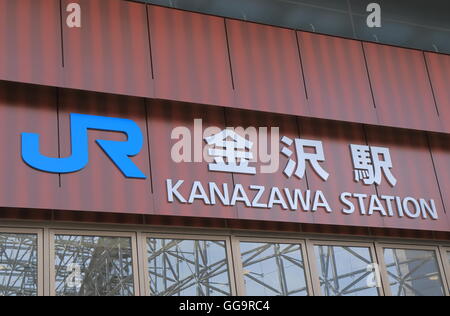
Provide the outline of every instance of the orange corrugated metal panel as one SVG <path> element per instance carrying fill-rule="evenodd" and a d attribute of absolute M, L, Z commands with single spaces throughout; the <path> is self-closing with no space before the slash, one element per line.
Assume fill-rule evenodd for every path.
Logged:
<path fill-rule="evenodd" d="M 442 127 L 443 131 L 450 134 L 450 56 L 448 55 L 429 53 L 425 53 L 428 68 L 433 90 L 437 104 Z"/>
<path fill-rule="evenodd" d="M 135 96 L 153 97 L 153 86 L 150 49 L 147 19 L 146 5 L 122 0 L 79 0 L 82 12 L 82 23 L 81 28 L 69 28 L 65 24 L 63 28 L 64 60 L 64 86 L 70 88 Z M 65 8 L 72 0 L 62 0 L 62 15 L 66 16 Z"/>
<path fill-rule="evenodd" d="M 368 144 L 371 146 L 377 146 L 389 148 L 391 158 L 393 166 L 392 173 L 398 182 L 393 186 L 384 178 L 382 183 L 377 188 L 378 195 L 394 196 L 398 196 L 402 199 L 409 197 L 416 199 L 422 198 L 429 202 L 430 198 L 434 200 L 439 218 L 438 220 L 431 220 L 430 215 L 426 220 L 422 218 L 410 218 L 406 215 L 402 217 L 397 216 L 384 218 L 384 227 L 395 228 L 420 229 L 429 230 L 447 230 L 449 226 L 444 209 L 443 202 L 441 197 L 437 180 L 435 174 L 433 162 L 425 132 L 400 130 L 392 128 L 366 127 Z M 416 209 L 413 204 L 409 202 L 408 206 L 414 214 Z M 392 202 L 393 207 L 398 209 L 395 202 Z"/>
<path fill-rule="evenodd" d="M 67 157 L 71 155 L 70 113 L 75 113 L 127 119 L 133 120 L 139 127 L 144 138 L 144 144 L 139 155 L 131 158 L 136 165 L 145 175 L 147 179 L 136 179 L 126 178 L 96 143 L 96 139 L 122 141 L 126 140 L 126 135 L 119 133 L 104 132 L 96 130 L 89 130 L 89 164 L 81 171 L 74 173 L 61 175 L 61 191 L 58 201 L 58 208 L 77 210 L 86 210 L 125 213 L 152 214 L 153 208 L 153 203 L 148 144 L 146 136 L 147 125 L 145 100 L 139 98 L 78 91 L 74 90 L 64 90 L 60 92 L 59 103 L 59 130 L 61 149 L 61 157 Z"/>
<path fill-rule="evenodd" d="M 61 45 L 60 0 L 0 0 L 0 79 L 5 80 L 56 86 L 62 86 L 62 69 L 63 62 Z"/>
<path fill-rule="evenodd" d="M 445 206 L 447 214 L 450 224 L 450 135 L 438 134 L 430 134 L 429 139 L 431 148 L 431 152 L 440 189 L 440 192 L 444 201 Z"/>
<path fill-rule="evenodd" d="M 59 180 L 58 175 L 41 172 L 30 167 L 21 158 L 21 133 L 35 133 L 40 135 L 40 149 L 43 154 L 58 157 L 58 129 L 56 88 L 43 87 L 20 84 L 0 82 L 0 194 L 0 206 L 5 207 L 42 208 L 52 208 L 59 188 Z"/>
<path fill-rule="evenodd" d="M 233 90 L 231 72 L 227 48 L 227 43 L 224 19 L 216 17 L 153 6 L 149 6 L 149 18 L 155 81 L 155 93 L 157 98 L 205 104 L 228 106 L 234 106 Z"/>
<path fill-rule="evenodd" d="M 315 119 L 300 119 L 301 137 L 310 140 L 322 141 L 326 159 L 321 165 L 330 175 L 326 182 L 316 174 L 312 168 L 307 169 L 307 176 L 309 187 L 313 190 L 321 190 L 327 198 L 334 213 L 328 214 L 322 210 L 314 213 L 314 223 L 337 225 L 360 226 L 383 226 L 383 218 L 379 216 L 373 216 L 371 217 L 363 216 L 358 212 L 348 215 L 342 213 L 341 210 L 345 207 L 340 201 L 340 193 L 346 192 L 371 195 L 377 194 L 375 185 L 368 186 L 355 182 L 353 176 L 353 167 L 352 158 L 350 150 L 350 144 L 362 145 L 366 145 L 365 133 L 362 125 L 358 124 L 350 124 L 332 121 L 324 123 Z"/>
<path fill-rule="evenodd" d="M 299 45 L 304 68 L 305 80 L 308 93 L 309 106 L 313 117 L 372 124 L 378 124 L 377 114 L 375 109 L 368 75 L 365 63 L 363 50 L 361 42 L 329 36 L 303 32 L 298 32 Z"/>
<path fill-rule="evenodd" d="M 281 190 L 288 189 L 292 191 L 296 189 L 301 189 L 304 193 L 308 188 L 306 179 L 299 179 L 294 176 L 290 178 L 284 176 L 282 172 L 288 162 L 288 158 L 280 154 L 280 149 L 276 147 L 280 142 L 280 138 L 285 136 L 291 139 L 299 138 L 299 130 L 295 117 L 288 117 L 276 114 L 260 113 L 262 112 L 255 113 L 251 111 L 227 110 L 226 114 L 227 122 L 227 126 L 231 126 L 236 128 L 241 127 L 245 129 L 249 129 L 262 127 L 267 128 L 267 137 L 265 137 L 261 131 L 258 131 L 260 139 L 250 139 L 254 144 L 252 150 L 252 154 L 256 161 L 249 165 L 255 168 L 256 175 L 234 174 L 233 177 L 235 184 L 241 184 L 249 193 L 249 199 L 252 200 L 257 191 L 247 190 L 252 185 L 256 185 L 265 186 L 265 191 L 260 199 L 259 204 L 268 205 L 271 187 L 276 187 Z M 238 203 L 238 219 L 244 219 L 261 220 L 279 222 L 293 222 L 300 223 L 313 221 L 313 217 L 311 213 L 300 210 L 294 211 L 286 211 L 278 204 L 274 204 L 272 208 L 250 208 L 242 203 Z M 263 158 L 262 153 L 266 154 L 270 154 L 270 161 L 265 157 Z M 275 163 L 279 157 L 279 165 Z"/>
<path fill-rule="evenodd" d="M 310 115 L 306 99 L 306 94 L 302 74 L 302 70 L 295 32 L 291 30 L 232 20 L 227 20 L 227 29 L 229 41 L 231 62 L 233 69 L 233 74 L 236 93 L 236 108 L 247 109 L 294 115 Z"/>
<path fill-rule="evenodd" d="M 208 164 L 203 158 L 203 151 L 198 152 L 198 145 L 203 146 L 204 142 L 203 135 L 203 130 L 201 126 L 195 127 L 194 119 L 201 119 L 203 128 L 215 127 L 221 130 L 225 128 L 225 121 L 224 110 L 220 108 L 197 105 L 189 105 L 189 111 L 186 111 L 186 105 L 167 101 L 153 101 L 148 104 L 148 132 L 150 143 L 150 150 L 153 175 L 153 184 L 155 200 L 155 215 L 169 215 L 199 217 L 230 218 L 237 218 L 236 207 L 224 207 L 217 203 L 217 205 L 207 205 L 206 201 L 195 199 L 193 203 L 181 202 L 174 196 L 174 204 L 168 201 L 166 180 L 172 180 L 174 187 L 181 179 L 182 183 L 178 190 L 184 199 L 188 200 L 195 181 L 200 181 L 204 189 L 208 191 L 208 182 L 215 182 L 220 185 L 225 184 L 232 188 L 233 181 L 231 173 L 208 172 Z M 173 146 L 177 143 L 187 143 L 191 149 L 187 147 Z M 179 153 L 180 157 L 173 157 L 171 152 Z M 180 163 L 178 159 L 184 159 Z M 193 192 L 200 194 L 198 190 Z"/>
<path fill-rule="evenodd" d="M 428 75 L 423 52 L 407 49 L 370 43 L 364 43 L 364 47 L 376 106 L 380 124 L 386 126 L 425 130 L 438 132 L 442 130 Z"/>

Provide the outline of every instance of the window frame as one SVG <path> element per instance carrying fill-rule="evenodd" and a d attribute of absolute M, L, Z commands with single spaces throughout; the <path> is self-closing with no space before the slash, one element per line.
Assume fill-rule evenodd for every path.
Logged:
<path fill-rule="evenodd" d="M 49 296 L 56 296 L 56 289 L 55 252 L 55 235 L 91 237 L 107 237 L 126 238 L 130 238 L 130 242 L 132 251 L 133 268 L 134 296 L 140 296 L 140 284 L 138 259 L 137 250 L 137 239 L 135 232 L 122 232 L 120 231 L 116 232 L 108 231 L 66 230 L 49 230 L 49 250 L 48 254 L 49 262 Z"/>
<path fill-rule="evenodd" d="M 446 274 L 444 273 L 444 269 L 442 259 L 439 250 L 439 246 L 433 246 L 424 244 L 400 243 L 386 242 L 376 243 L 376 250 L 378 255 L 378 259 L 382 278 L 385 289 L 386 296 L 393 296 L 389 280 L 389 275 L 387 269 L 384 253 L 384 249 L 416 250 L 429 251 L 434 251 L 438 267 L 438 272 L 440 273 L 442 285 L 444 289 L 444 296 L 450 296 L 449 290 L 447 285 Z"/>
<path fill-rule="evenodd" d="M 156 239 L 186 240 L 201 241 L 221 241 L 225 242 L 228 270 L 228 274 L 230 285 L 230 296 L 236 296 L 237 294 L 235 277 L 236 275 L 234 268 L 232 247 L 230 238 L 227 236 L 203 234 L 197 234 L 157 233 L 146 232 L 141 234 L 140 243 L 141 259 L 140 263 L 141 269 L 142 291 L 142 296 L 152 296 L 148 287 L 150 280 L 148 273 L 147 246 L 147 239 L 151 238 Z"/>
<path fill-rule="evenodd" d="M 444 282 L 446 282 L 446 285 L 449 292 L 448 296 L 450 296 L 450 247 L 443 246 L 439 246 L 440 258 L 443 264 L 443 268 L 445 275 L 443 278 L 445 279 Z"/>

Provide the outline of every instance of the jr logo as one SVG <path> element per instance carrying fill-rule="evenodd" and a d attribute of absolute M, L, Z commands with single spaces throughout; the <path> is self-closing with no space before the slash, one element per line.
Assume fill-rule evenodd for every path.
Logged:
<path fill-rule="evenodd" d="M 88 140 L 88 129 L 115 132 L 121 132 L 127 135 L 127 141 L 123 142 L 106 140 L 96 140 L 96 142 L 105 153 L 127 178 L 132 178 L 145 179 L 146 177 L 130 158 L 137 155 L 143 147 L 143 138 L 142 133 L 138 125 L 133 120 L 78 114 L 70 114 L 71 128 L 71 134 L 72 156 L 65 158 L 54 158 L 45 156 L 40 153 L 39 134 L 25 133 L 22 134 L 22 157 L 25 163 L 38 170 L 51 173 L 71 173 L 79 171 L 86 167 L 89 161 Z"/>

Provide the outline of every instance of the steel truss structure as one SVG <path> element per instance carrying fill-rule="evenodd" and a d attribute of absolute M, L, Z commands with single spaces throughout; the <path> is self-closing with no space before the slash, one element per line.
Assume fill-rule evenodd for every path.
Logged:
<path fill-rule="evenodd" d="M 99 237 L 81 236 L 71 236 L 55 235 L 55 268 L 56 284 L 55 289 L 57 295 L 61 295 L 78 296 L 82 295 L 93 296 L 134 296 L 133 264 L 131 242 L 128 238 Z"/>
<path fill-rule="evenodd" d="M 396 249 L 389 249 L 392 255 L 393 262 L 386 264 L 388 274 L 390 279 L 390 285 L 393 293 L 391 294 L 398 296 L 419 296 L 442 295 L 445 293 L 435 290 L 430 290 L 429 283 L 432 282 L 437 281 L 443 284 L 437 263 L 436 257 L 433 251 L 402 250 Z"/>
<path fill-rule="evenodd" d="M 281 296 L 304 295 L 308 295 L 308 290 L 305 278 L 305 266 L 302 257 L 300 245 L 294 244 L 262 243 L 245 243 L 250 249 L 241 253 L 242 261 L 242 265 L 244 270 L 245 282 L 248 283 L 252 281 L 261 286 L 266 294 Z M 294 270 L 296 275 L 293 276 L 288 270 Z M 291 284 L 295 284 L 294 288 Z"/>
<path fill-rule="evenodd" d="M 0 234 L 0 296 L 32 296 L 37 295 L 37 291 L 38 263 L 37 258 L 38 254 L 37 247 L 37 235 L 13 234 Z"/>
<path fill-rule="evenodd" d="M 45 293 L 42 289 L 43 262 L 42 257 L 47 256 L 51 261 L 49 293 L 62 296 L 130 296 L 138 294 L 145 284 L 146 294 L 164 296 L 227 296 L 236 294 L 291 296 L 320 294 L 330 296 L 371 295 L 419 296 L 438 295 L 448 295 L 448 277 L 450 273 L 450 248 L 430 245 L 426 246 L 344 241 L 340 242 L 321 240 L 272 240 L 264 238 L 183 235 L 147 234 L 117 233 L 107 233 L 102 237 L 75 232 L 51 231 L 46 239 L 39 231 L 24 230 L 15 234 L 10 228 L 6 233 L 0 233 L 0 296 L 32 296 Z M 381 278 L 377 285 L 367 281 L 375 280 L 373 266 L 379 266 Z M 51 242 L 43 248 L 41 244 L 45 239 Z"/>
<path fill-rule="evenodd" d="M 228 261 L 226 254 L 225 242 L 219 241 L 183 240 L 147 239 L 148 255 L 148 264 L 149 282 L 150 290 L 153 295 L 168 296 L 177 296 L 190 295 L 201 296 L 222 295 L 226 296 L 231 295 Z"/>
<path fill-rule="evenodd" d="M 379 294 L 375 287 L 367 285 L 367 280 L 373 272 L 369 267 L 373 264 L 373 260 L 370 255 L 368 248 L 358 248 L 361 250 L 367 250 L 367 256 L 364 256 L 353 247 L 318 246 L 318 262 L 321 272 L 319 276 L 322 294 L 328 296 L 348 296 L 361 294 L 364 295 L 375 295 Z M 344 257 L 350 258 L 356 262 L 356 269 L 349 269 L 349 267 L 343 266 L 343 262 L 338 259 Z"/>

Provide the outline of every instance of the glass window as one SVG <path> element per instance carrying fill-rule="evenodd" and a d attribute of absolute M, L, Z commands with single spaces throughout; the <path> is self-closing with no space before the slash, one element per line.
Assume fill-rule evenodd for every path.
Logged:
<path fill-rule="evenodd" d="M 378 289 L 374 283 L 373 271 L 372 267 L 374 262 L 369 248 L 363 247 L 337 246 L 328 246 L 318 245 L 314 247 L 316 256 L 321 289 L 321 293 L 326 296 L 375 296 L 379 295 Z"/>
<path fill-rule="evenodd" d="M 389 278 L 392 295 L 397 296 L 443 296 L 444 292 L 442 280 L 439 270 L 435 251 L 431 250 L 395 249 L 384 249 L 385 262 Z"/>
<path fill-rule="evenodd" d="M 246 295 L 251 296 L 308 296 L 308 291 L 305 270 L 301 246 L 297 244 L 260 243 L 242 242 L 240 245 L 244 281 L 245 283 Z"/>
<path fill-rule="evenodd" d="M 231 291 L 226 244 L 225 241 L 191 240 L 182 240 L 147 238 L 149 288 L 151 295 L 164 296 L 231 296 Z"/>
<path fill-rule="evenodd" d="M 374 42 L 413 48 L 442 53 L 445 52 L 450 53 L 450 30 L 438 29 L 431 29 L 424 26 L 404 23 L 396 21 L 384 20 L 382 28 L 368 28 L 366 25 L 366 16 L 354 16 L 354 22 L 358 39 Z"/>
<path fill-rule="evenodd" d="M 162 0 L 141 0 L 142 2 L 209 14 L 301 30 L 389 44 L 450 54 L 450 21 L 448 12 L 450 12 L 450 1 L 445 0 L 302 0 Z M 373 2 L 380 3 L 382 28 L 370 28 L 367 24 L 368 15 L 367 8 L 368 4 Z"/>
<path fill-rule="evenodd" d="M 37 235 L 0 233 L 0 296 L 37 296 L 38 292 L 38 264 Z"/>
<path fill-rule="evenodd" d="M 382 20 L 387 21 L 399 21 L 412 24 L 421 25 L 428 27 L 445 28 L 450 29 L 450 23 L 449 16 L 450 4 L 448 0 L 376 0 L 350 0 L 353 15 L 354 14 L 367 16 L 366 9 L 369 3 L 375 2 L 380 4 L 382 11 Z"/>
<path fill-rule="evenodd" d="M 56 295 L 61 296 L 131 296 L 135 295 L 134 286 L 132 246 L 131 238 L 87 236 L 56 235 L 54 240 L 55 254 L 55 277 L 56 282 L 55 287 Z"/>

